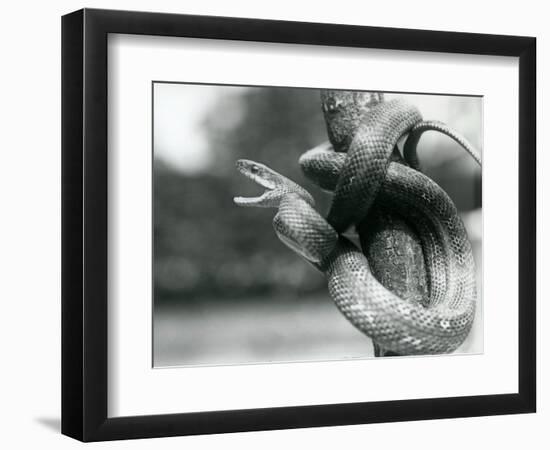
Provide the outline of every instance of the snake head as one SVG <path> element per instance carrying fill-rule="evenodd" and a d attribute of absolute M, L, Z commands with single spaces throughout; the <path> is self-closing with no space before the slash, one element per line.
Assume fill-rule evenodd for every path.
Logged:
<path fill-rule="evenodd" d="M 321 102 L 330 141 L 336 151 L 341 152 L 347 152 L 356 131 L 358 124 L 363 123 L 363 117 L 375 106 L 384 101 L 384 94 L 379 92 L 357 91 L 321 90 Z"/>
<path fill-rule="evenodd" d="M 314 205 L 313 197 L 304 189 L 294 182 L 275 171 L 264 165 L 250 160 L 243 159 L 239 159 L 236 163 L 237 170 L 245 176 L 266 189 L 260 196 L 254 197 L 235 197 L 234 202 L 240 206 L 269 207 L 277 208 L 285 195 L 290 194 L 296 194 L 310 204 Z"/>

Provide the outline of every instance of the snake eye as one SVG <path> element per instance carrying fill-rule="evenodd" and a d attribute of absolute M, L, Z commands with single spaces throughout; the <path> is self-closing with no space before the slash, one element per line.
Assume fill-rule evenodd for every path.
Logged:
<path fill-rule="evenodd" d="M 251 173 L 254 174 L 258 174 L 259 171 L 259 167 L 256 165 L 252 165 L 250 169 Z"/>

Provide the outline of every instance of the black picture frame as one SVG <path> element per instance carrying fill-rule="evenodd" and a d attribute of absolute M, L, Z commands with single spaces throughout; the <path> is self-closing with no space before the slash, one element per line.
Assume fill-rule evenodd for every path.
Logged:
<path fill-rule="evenodd" d="M 261 430 L 417 420 L 536 412 L 536 398 L 536 39 L 532 37 L 478 34 L 233 18 L 84 9 L 62 17 L 62 433 L 83 441 L 92 441 Z M 109 33 L 204 38 L 213 39 L 455 53 L 512 56 L 519 57 L 519 275 L 518 307 L 519 317 L 519 392 L 506 394 L 304 406 L 107 418 L 108 381 L 107 376 L 107 193 L 107 37 Z"/>

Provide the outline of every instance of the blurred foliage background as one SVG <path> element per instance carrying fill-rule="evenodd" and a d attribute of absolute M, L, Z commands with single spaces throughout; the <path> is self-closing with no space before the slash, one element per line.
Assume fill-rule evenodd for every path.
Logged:
<path fill-rule="evenodd" d="M 283 246 L 272 231 L 271 222 L 275 211 L 236 207 L 232 199 L 236 195 L 259 192 L 260 188 L 241 176 L 235 169 L 235 161 L 239 158 L 253 159 L 264 163 L 307 187 L 312 187 L 301 173 L 297 163 L 299 154 L 323 140 L 323 121 L 318 104 L 318 93 L 310 90 L 266 89 L 249 89 L 237 97 L 230 95 L 221 97 L 218 103 L 205 118 L 203 125 L 213 157 L 206 168 L 194 174 L 186 174 L 155 158 L 154 168 L 154 210 L 155 300 L 160 302 L 196 299 L 206 295 L 244 299 L 268 292 L 287 293 L 304 293 L 322 288 L 322 277 Z M 242 119 L 230 129 L 227 124 L 227 115 L 237 110 L 242 110 Z"/>
<path fill-rule="evenodd" d="M 240 315 L 270 304 L 286 306 L 289 315 L 295 317 L 304 302 L 329 304 L 325 277 L 280 242 L 270 226 L 275 210 L 237 207 L 232 200 L 235 195 L 257 195 L 262 189 L 235 171 L 235 161 L 240 158 L 252 159 L 263 163 L 299 183 L 314 195 L 318 210 L 325 214 L 330 203 L 330 196 L 312 185 L 302 174 L 297 162 L 302 153 L 327 139 L 317 89 L 247 88 L 155 83 L 154 112 L 154 257 L 155 363 L 162 364 L 238 362 L 257 359 L 276 359 L 268 349 L 278 346 L 273 342 L 253 353 L 243 354 L 241 347 L 232 359 L 230 350 L 208 357 L 208 343 L 199 351 L 188 340 L 197 341 L 205 332 L 209 314 L 234 314 L 234 305 L 248 304 Z M 449 193 L 465 217 L 473 241 L 481 238 L 481 220 L 475 215 L 481 206 L 481 172 L 455 143 L 446 138 L 429 133 L 420 141 L 420 156 L 426 172 Z M 409 100 L 420 108 L 425 118 L 443 120 L 463 132 L 477 148 L 481 148 L 481 98 L 409 95 Z M 309 355 L 326 355 L 327 339 L 338 340 L 327 329 L 331 321 L 324 317 L 326 340 L 294 356 L 287 342 L 280 323 L 271 324 L 276 332 L 272 337 L 280 343 L 279 359 L 305 358 Z M 338 316 L 335 328 L 354 338 L 333 351 L 353 356 L 353 348 L 360 349 L 366 339 Z M 227 336 L 222 340 L 234 339 L 234 347 L 255 346 L 259 333 L 249 328 L 244 339 Z M 218 338 L 213 337 L 212 346 L 218 345 L 222 335 L 217 326 Z M 304 318 L 316 309 L 310 306 L 303 313 Z M 189 317 L 187 331 L 180 329 Z M 304 324 L 290 321 L 294 328 Z M 202 138 L 200 145 L 196 138 L 199 133 Z M 467 219 L 473 211 L 474 220 Z"/>

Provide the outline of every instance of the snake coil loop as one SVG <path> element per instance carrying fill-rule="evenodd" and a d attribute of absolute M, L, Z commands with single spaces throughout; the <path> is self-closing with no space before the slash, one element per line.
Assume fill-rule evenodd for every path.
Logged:
<path fill-rule="evenodd" d="M 305 174 L 325 190 L 334 190 L 334 198 L 326 220 L 314 209 L 312 197 L 296 184 L 265 166 L 249 161 L 240 160 L 237 167 L 241 172 L 266 188 L 266 193 L 255 199 L 235 198 L 236 203 L 245 206 L 266 206 L 279 208 L 274 220 L 275 232 L 284 243 L 310 261 L 326 274 L 330 294 L 337 307 L 351 323 L 384 349 L 401 355 L 446 353 L 454 351 L 467 337 L 474 319 L 476 294 L 475 269 L 471 246 L 465 229 L 452 200 L 435 182 L 417 170 L 395 161 L 393 157 L 397 142 L 403 135 L 409 133 L 406 156 L 417 168 L 416 145 L 423 132 L 433 128 L 444 132 L 460 143 L 474 156 L 475 152 L 459 134 L 437 122 L 438 129 L 431 126 L 432 122 L 423 122 L 418 110 L 402 100 L 384 101 L 382 95 L 341 91 L 323 91 L 321 97 L 331 144 L 324 144 L 303 154 L 299 162 Z M 408 302 L 384 287 L 372 274 L 366 256 L 353 244 L 341 235 L 348 227 L 364 219 L 375 201 L 383 204 L 387 209 L 404 218 L 413 226 L 422 244 L 429 285 L 429 297 L 426 307 Z"/>

